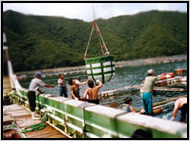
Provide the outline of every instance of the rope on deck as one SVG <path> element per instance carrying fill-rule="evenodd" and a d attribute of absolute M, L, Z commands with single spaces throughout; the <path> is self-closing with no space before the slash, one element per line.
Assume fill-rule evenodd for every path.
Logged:
<path fill-rule="evenodd" d="M 42 124 L 46 121 L 47 117 L 47 111 L 44 116 L 44 118 L 42 118 L 41 123 L 32 125 L 24 128 L 25 129 L 21 132 L 24 133 L 32 131 L 36 131 L 44 129 L 46 126 L 46 124 Z"/>

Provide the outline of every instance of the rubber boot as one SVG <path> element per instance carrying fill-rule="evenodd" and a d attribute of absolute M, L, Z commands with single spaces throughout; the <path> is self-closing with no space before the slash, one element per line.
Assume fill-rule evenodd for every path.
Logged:
<path fill-rule="evenodd" d="M 34 120 L 41 119 L 35 116 L 35 112 L 32 112 L 31 115 L 32 115 L 32 119 Z"/>

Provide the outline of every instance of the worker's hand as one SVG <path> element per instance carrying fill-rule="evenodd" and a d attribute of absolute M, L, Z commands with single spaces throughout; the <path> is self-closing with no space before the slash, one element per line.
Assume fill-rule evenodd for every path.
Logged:
<path fill-rule="evenodd" d="M 40 95 L 40 92 L 38 91 L 36 91 L 36 95 Z"/>
<path fill-rule="evenodd" d="M 73 99 L 78 100 L 78 98 L 76 97 Z"/>
<path fill-rule="evenodd" d="M 37 90 L 36 93 L 38 95 L 45 93 L 39 90 Z"/>
<path fill-rule="evenodd" d="M 174 121 L 176 119 L 173 117 L 169 120 Z"/>
<path fill-rule="evenodd" d="M 82 101 L 86 101 L 86 98 L 82 97 L 81 99 Z"/>
<path fill-rule="evenodd" d="M 100 80 L 95 81 L 98 83 L 100 83 Z"/>
<path fill-rule="evenodd" d="M 142 114 L 145 112 L 144 108 L 143 110 L 142 108 L 139 113 Z"/>
<path fill-rule="evenodd" d="M 108 56 L 109 56 L 110 52 L 108 51 L 104 54 Z"/>

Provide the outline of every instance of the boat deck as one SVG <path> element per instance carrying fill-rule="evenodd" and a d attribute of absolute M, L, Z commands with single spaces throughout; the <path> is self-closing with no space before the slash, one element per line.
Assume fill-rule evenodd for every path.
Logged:
<path fill-rule="evenodd" d="M 3 117 L 3 121 L 5 121 L 7 120 L 7 116 L 9 116 L 14 119 L 16 123 L 20 129 L 21 131 L 26 127 L 31 125 L 40 123 L 42 121 L 40 120 L 33 120 L 32 121 L 30 112 L 21 106 L 17 104 L 13 104 L 11 105 L 3 106 L 3 110 L 4 109 L 6 110 L 6 114 Z M 68 138 L 61 133 L 62 132 L 57 131 L 57 130 L 46 123 L 46 127 L 44 129 L 37 131 L 33 131 L 24 133 L 25 137 L 28 138 Z"/>

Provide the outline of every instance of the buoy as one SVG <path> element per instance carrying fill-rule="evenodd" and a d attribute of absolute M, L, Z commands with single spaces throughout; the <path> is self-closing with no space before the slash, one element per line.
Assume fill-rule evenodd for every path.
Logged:
<path fill-rule="evenodd" d="M 175 76 L 173 72 L 168 72 L 170 73 L 166 73 L 166 78 L 168 79 L 169 78 L 173 78 Z"/>
<path fill-rule="evenodd" d="M 169 72 L 167 73 L 163 73 L 160 75 L 158 75 L 159 79 L 162 80 L 172 78 L 175 76 L 173 72 Z"/>
<path fill-rule="evenodd" d="M 188 70 L 181 68 L 177 69 L 176 68 L 176 73 L 179 75 L 184 74 L 182 73 L 187 71 Z"/>
<path fill-rule="evenodd" d="M 166 76 L 163 72 L 162 74 L 158 76 L 160 80 L 162 80 L 166 79 Z"/>

